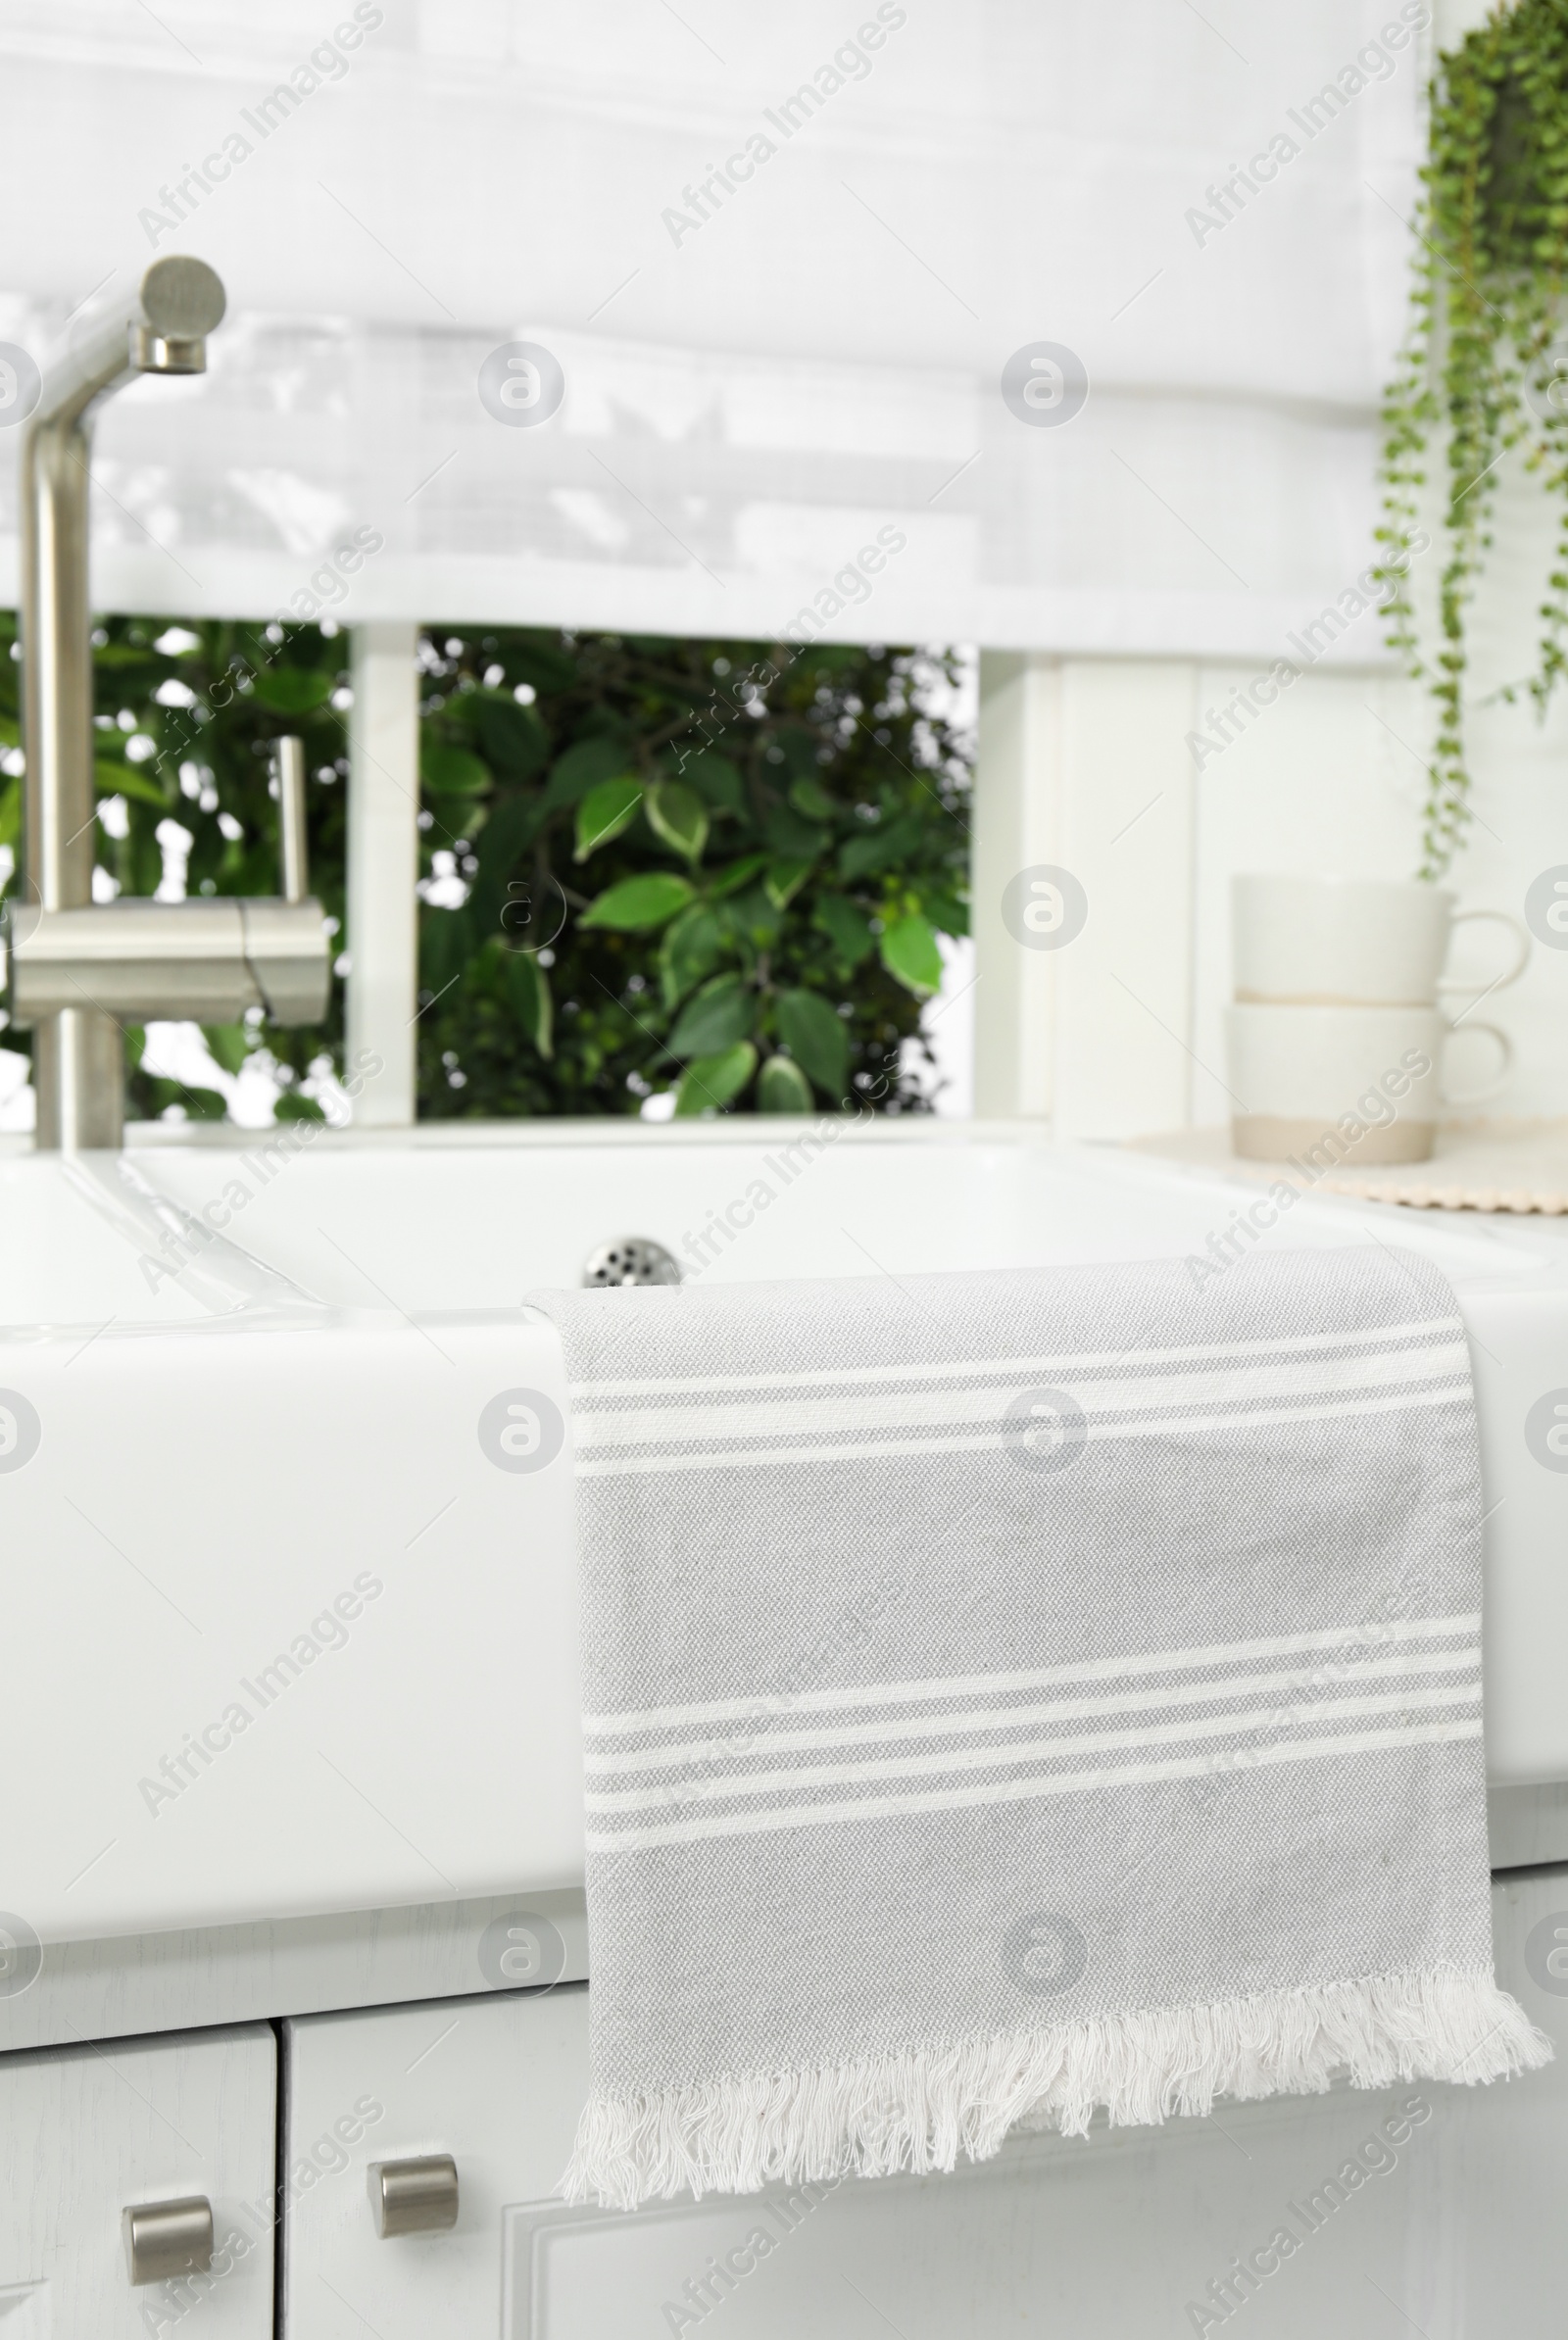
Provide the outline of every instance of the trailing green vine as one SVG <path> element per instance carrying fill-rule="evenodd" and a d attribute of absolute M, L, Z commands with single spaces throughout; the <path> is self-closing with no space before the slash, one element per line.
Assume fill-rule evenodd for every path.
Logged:
<path fill-rule="evenodd" d="M 1463 840 L 1470 816 L 1466 730 L 1467 616 L 1490 550 L 1496 481 L 1503 458 L 1516 449 L 1558 508 L 1557 530 L 1544 597 L 1536 671 L 1497 694 L 1510 702 L 1523 689 L 1541 713 L 1568 667 L 1568 329 L 1562 302 L 1568 260 L 1568 0 L 1519 0 L 1502 7 L 1438 60 L 1430 94 L 1429 157 L 1423 169 L 1409 331 L 1384 404 L 1382 562 L 1390 644 L 1431 691 L 1437 721 L 1423 829 L 1422 877 L 1441 877 Z M 1416 529 L 1429 451 L 1441 443 L 1447 469 L 1437 648 L 1423 651 L 1410 591 L 1407 547 Z"/>

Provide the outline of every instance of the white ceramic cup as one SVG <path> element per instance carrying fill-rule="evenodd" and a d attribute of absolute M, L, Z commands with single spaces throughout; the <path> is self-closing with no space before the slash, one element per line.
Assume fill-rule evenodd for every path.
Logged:
<path fill-rule="evenodd" d="M 1417 1006 L 1346 1006 L 1240 1003 L 1226 1011 L 1234 1151 L 1245 1158 L 1279 1161 L 1294 1155 L 1320 1173 L 1342 1160 L 1354 1166 L 1425 1160 L 1433 1150 L 1439 1105 L 1484 1102 L 1503 1086 L 1514 1063 L 1511 1041 L 1497 1026 L 1464 1021 L 1461 1033 L 1483 1032 L 1498 1047 L 1500 1065 L 1492 1082 L 1458 1095 L 1442 1087 L 1442 1058 L 1456 1030 L 1434 1008 Z"/>
<path fill-rule="evenodd" d="M 1236 1000 L 1321 1005 L 1381 1004 L 1433 1005 L 1444 992 L 1483 993 L 1507 987 L 1521 976 L 1530 955 L 1530 937 L 1521 922 L 1502 910 L 1455 910 L 1453 894 L 1421 882 L 1304 876 L 1248 875 L 1232 879 L 1234 989 Z M 1470 980 L 1444 974 L 1453 928 L 1463 923 L 1488 919 L 1508 928 L 1514 940 L 1514 958 L 1494 980 Z"/>

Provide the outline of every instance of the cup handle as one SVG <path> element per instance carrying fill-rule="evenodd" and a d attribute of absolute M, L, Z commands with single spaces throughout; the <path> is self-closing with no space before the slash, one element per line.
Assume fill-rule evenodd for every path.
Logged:
<path fill-rule="evenodd" d="M 1507 971 L 1488 985 L 1477 987 L 1472 979 L 1446 975 L 1439 978 L 1438 991 L 1478 991 L 1478 997 L 1510 986 L 1522 976 L 1531 956 L 1531 938 L 1524 924 L 1511 914 L 1497 909 L 1476 908 L 1454 912 L 1449 924 L 1452 928 L 1466 921 L 1489 920 L 1501 923 L 1512 932 L 1516 943 L 1516 958 Z"/>
<path fill-rule="evenodd" d="M 1497 1096 L 1506 1085 L 1513 1069 L 1515 1058 L 1514 1047 L 1507 1034 L 1494 1024 L 1481 1023 L 1464 1026 L 1467 1031 L 1485 1033 L 1496 1041 L 1501 1051 L 1501 1063 L 1496 1076 L 1489 1083 L 1460 1095 L 1452 1095 L 1444 1087 L 1440 1073 L 1440 1094 L 1445 1104 L 1465 1105 L 1486 1101 Z M 1444 1036 L 1444 1048 L 1460 1027 L 1450 1026 Z"/>

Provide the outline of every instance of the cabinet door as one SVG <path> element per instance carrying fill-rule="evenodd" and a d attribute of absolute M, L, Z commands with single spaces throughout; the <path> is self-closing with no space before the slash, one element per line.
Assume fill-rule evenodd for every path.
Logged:
<path fill-rule="evenodd" d="M 1385 2340 L 1417 2329 L 1429 2340 L 1508 2340 L 1556 2328 L 1568 2280 L 1568 2229 L 1559 2213 L 1568 2165 L 1568 1872 L 1516 1877 L 1494 1889 L 1499 1974 L 1566 2060 L 1517 2082 L 1473 2090 L 1426 2084 L 1220 2107 L 1215 2117 L 1150 2129 L 1094 2130 L 1089 2140 L 1014 2139 L 993 2163 L 946 2177 L 841 2184 L 650 2208 L 634 2215 L 567 2210 L 553 2198 L 587 2082 L 586 1995 L 580 1988 L 309 2021 L 292 2026 L 289 2340 L 633 2340 L 713 2326 L 720 2339 L 921 2340 L 1150 2340 L 1155 2333 L 1217 2333 L 1239 2316 L 1250 2340 L 1292 2340 L 1332 2330 L 1339 2340 Z M 461 2207 L 451 2232 L 376 2240 L 365 2182 L 368 2163 L 446 2153 L 457 2163 Z M 353 2149 L 331 2143 L 343 2112 L 365 2132 Z"/>
<path fill-rule="evenodd" d="M 6 2340 L 134 2340 L 186 2328 L 200 2340 L 269 2340 L 272 2332 L 272 2198 L 275 2178 L 276 2063 L 273 2031 L 261 2025 L 0 2057 L 0 2331 Z M 209 2273 L 132 2286 L 122 2234 L 124 2209 L 203 2196 L 212 2206 L 215 2249 Z"/>
<path fill-rule="evenodd" d="M 300 2019 L 284 2026 L 287 2066 L 286 2221 L 286 2326 L 289 2340 L 362 2340 L 369 2328 L 382 2340 L 434 2340 L 449 2333 L 470 2340 L 502 2331 L 502 2234 L 514 2205 L 547 2203 L 566 2164 L 587 2077 L 587 1995 L 583 1985 L 543 1992 L 477 1996 L 391 2010 Z M 458 2223 L 449 2231 L 377 2238 L 367 2175 L 373 2165 L 446 2154 L 458 2164 Z"/>

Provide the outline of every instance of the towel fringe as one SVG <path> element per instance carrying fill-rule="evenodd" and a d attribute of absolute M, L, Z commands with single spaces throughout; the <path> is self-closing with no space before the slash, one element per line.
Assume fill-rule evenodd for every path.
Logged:
<path fill-rule="evenodd" d="M 1067 2024 L 971 2038 L 829 2066 L 741 2073 L 656 2092 L 592 2095 L 583 2112 L 562 2195 L 624 2209 L 685 2192 L 752 2193 L 770 2185 L 952 2170 L 960 2154 L 977 2163 L 994 2156 L 1013 2127 L 1083 2135 L 1100 2106 L 1117 2126 L 1206 2114 L 1217 2099 L 1325 2092 L 1338 2075 L 1364 2089 L 1411 2079 L 1483 2083 L 1542 2067 L 1553 2057 L 1551 2044 L 1485 1968 L 1365 1977 L 1187 2007 L 1095 2016 Z"/>

